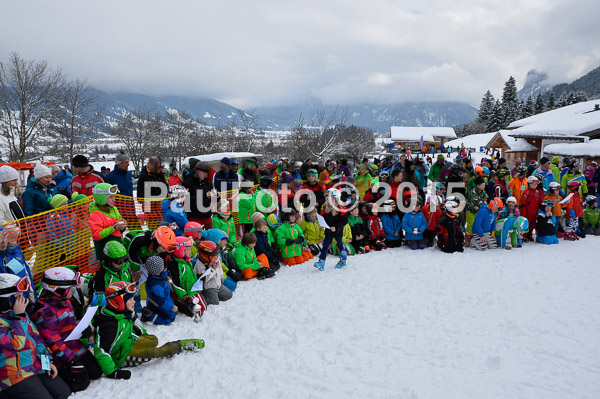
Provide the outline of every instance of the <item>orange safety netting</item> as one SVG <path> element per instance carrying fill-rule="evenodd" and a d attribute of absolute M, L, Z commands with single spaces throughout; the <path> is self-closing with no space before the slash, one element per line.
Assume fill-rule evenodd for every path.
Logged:
<path fill-rule="evenodd" d="M 33 274 L 36 283 L 40 280 L 43 272 L 52 267 L 68 265 L 78 265 L 80 272 L 95 272 L 99 266 L 88 222 L 89 216 L 89 207 L 93 200 L 91 196 L 57 209 L 14 221 L 3 225 L 9 242 L 18 244 L 23 252 Z M 156 229 L 163 220 L 162 205 L 162 199 L 150 199 L 140 200 L 118 194 L 115 197 L 115 204 L 123 219 L 127 221 L 127 228 L 131 230 L 136 229 Z M 233 210 L 238 210 L 232 206 L 237 200 L 239 189 L 220 193 L 220 197 L 228 200 Z M 241 233 L 237 211 L 232 211 L 239 240 Z M 274 183 L 271 189 L 276 190 L 279 184 Z"/>

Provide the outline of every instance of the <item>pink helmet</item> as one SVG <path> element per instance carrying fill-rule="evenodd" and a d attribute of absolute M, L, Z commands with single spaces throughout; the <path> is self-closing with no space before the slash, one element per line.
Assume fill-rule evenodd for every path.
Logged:
<path fill-rule="evenodd" d="M 178 236 L 176 239 L 177 247 L 173 253 L 173 254 L 176 258 L 183 259 L 185 258 L 185 249 L 192 246 L 193 244 L 193 238 L 191 237 Z"/>
<path fill-rule="evenodd" d="M 200 233 L 201 233 L 203 226 L 203 225 L 197 222 L 192 221 L 187 223 L 184 228 L 184 232 L 185 236 L 190 237 L 194 239 L 198 238 Z"/>

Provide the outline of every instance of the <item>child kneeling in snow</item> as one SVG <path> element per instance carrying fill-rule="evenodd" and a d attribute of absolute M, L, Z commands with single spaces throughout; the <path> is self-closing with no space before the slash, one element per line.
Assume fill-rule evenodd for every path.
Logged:
<path fill-rule="evenodd" d="M 281 219 L 282 225 L 278 227 L 275 233 L 278 246 L 284 263 L 289 266 L 301 264 L 313 258 L 312 254 L 308 249 L 304 250 L 306 246 L 306 241 L 301 228 L 297 223 L 299 215 L 297 211 L 293 210 L 290 212 L 281 212 Z"/>
<path fill-rule="evenodd" d="M 405 237 L 406 245 L 412 249 L 410 250 L 425 249 L 425 243 L 423 238 L 423 234 L 427 228 L 427 222 L 424 215 L 420 211 L 420 206 L 421 200 L 418 198 L 410 213 L 405 214 L 402 221 L 402 227 L 405 233 Z"/>
<path fill-rule="evenodd" d="M 459 200 L 453 196 L 449 196 L 445 202 L 445 213 L 440 218 L 436 229 L 436 233 L 438 236 L 438 246 L 442 251 L 446 253 L 463 252 L 465 236 L 462 230 L 462 223 L 460 217 L 458 216 L 460 204 Z"/>
<path fill-rule="evenodd" d="M 148 322 L 163 325 L 170 325 L 175 319 L 178 309 L 171 297 L 171 291 L 168 274 L 164 266 L 164 260 L 158 256 L 150 256 L 144 265 L 148 272 L 148 278 L 146 282 L 147 304 L 143 310 L 141 318 L 142 322 Z"/>
<path fill-rule="evenodd" d="M 557 222 L 552 210 L 554 206 L 554 201 L 550 200 L 546 200 L 540 207 L 537 217 L 536 228 L 537 234 L 536 241 L 540 243 L 550 245 L 560 243 L 556 235 L 556 230 L 555 226 Z"/>
<path fill-rule="evenodd" d="M 269 278 L 274 276 L 276 273 L 269 268 L 268 261 L 264 264 L 258 261 L 254 250 L 257 240 L 255 234 L 251 233 L 247 233 L 242 238 L 241 242 L 237 243 L 233 255 L 236 264 L 241 272 L 241 273 L 245 281 L 256 277 L 259 279 Z"/>
<path fill-rule="evenodd" d="M 199 339 L 190 339 L 170 342 L 158 348 L 158 338 L 153 335 L 148 335 L 145 329 L 134 323 L 134 307 L 135 303 L 134 296 L 136 289 L 134 284 L 118 281 L 110 284 L 105 291 L 107 302 L 106 306 L 102 307 L 93 322 L 95 328 L 95 340 L 94 355 L 103 372 L 107 377 L 117 379 L 129 379 L 131 375 L 130 370 L 122 370 L 121 367 L 133 367 L 157 358 L 169 357 L 179 353 L 183 350 L 193 350 L 204 347 L 204 341 Z"/>

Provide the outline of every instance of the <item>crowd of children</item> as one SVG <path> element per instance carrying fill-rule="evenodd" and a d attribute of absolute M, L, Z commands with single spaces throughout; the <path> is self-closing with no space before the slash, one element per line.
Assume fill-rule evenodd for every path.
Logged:
<path fill-rule="evenodd" d="M 337 167 L 333 160 L 320 167 L 304 167 L 303 175 L 287 167 L 287 160 L 271 163 L 271 175 L 255 179 L 256 186 L 242 189 L 235 202 L 220 193 L 208 228 L 186 215 L 185 202 L 190 196 L 186 188 L 176 183 L 170 188 L 170 197 L 162 202 L 163 224 L 154 230 L 129 230 L 115 205 L 116 186 L 104 182 L 94 186 L 89 223 L 100 267 L 95 274 L 80 274 L 76 266 L 54 267 L 44 271 L 39 288 L 32 287 L 33 275 L 18 246 L 9 242 L 0 227 L 0 291 L 1 397 L 62 398 L 86 388 L 90 382 L 103 376 L 119 379 L 131 378 L 128 368 L 155 359 L 203 347 L 203 340 L 193 339 L 170 342 L 162 345 L 138 323 L 169 325 L 181 314 L 199 321 L 209 307 L 231 299 L 241 280 L 272 278 L 283 264 L 290 267 L 309 262 L 322 272 L 329 254 L 340 257 L 335 268 L 346 268 L 348 256 L 406 246 L 411 251 L 434 247 L 446 253 L 463 252 L 466 246 L 477 250 L 522 248 L 525 242 L 534 240 L 543 244 L 558 244 L 559 237 L 574 241 L 588 234 L 600 235 L 600 212 L 597 199 L 588 193 L 576 161 L 563 161 L 560 183 L 554 176 L 549 159 L 541 158 L 538 169 L 519 165 L 510 172 L 502 158 L 497 162 L 486 160 L 474 166 L 468 158 L 447 162 L 442 154 L 430 171 L 421 159 L 402 158 L 358 165 L 356 176 L 348 176 L 347 162 Z M 88 308 L 97 306 L 92 324 L 76 339 L 68 339 Z M 145 305 L 140 294 L 142 283 L 145 288 Z M 305 190 L 295 202 L 297 187 Z M 239 223 L 234 222 L 232 210 L 237 211 Z"/>

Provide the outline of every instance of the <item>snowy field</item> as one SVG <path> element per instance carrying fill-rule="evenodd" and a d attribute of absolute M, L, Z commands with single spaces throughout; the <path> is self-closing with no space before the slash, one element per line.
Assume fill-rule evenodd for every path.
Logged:
<path fill-rule="evenodd" d="M 478 252 L 469 248 L 464 254 L 447 255 L 432 249 L 413 251 L 404 248 L 350 257 L 347 269 L 335 270 L 336 258 L 329 258 L 324 272 L 319 272 L 309 263 L 291 268 L 285 267 L 271 280 L 241 282 L 231 301 L 209 309 L 199 325 L 182 315 L 169 327 L 148 327 L 162 342 L 190 337 L 204 338 L 206 349 L 154 362 L 135 368 L 129 381 L 102 379 L 74 397 L 81 398 L 307 398 L 600 398 L 600 270 L 596 245 L 600 245 L 600 237 L 589 237 L 577 242 L 562 242 L 558 245 L 527 244 L 521 249 Z"/>

